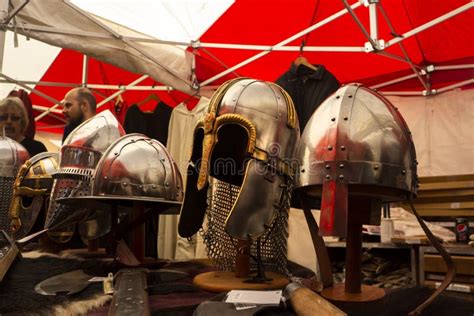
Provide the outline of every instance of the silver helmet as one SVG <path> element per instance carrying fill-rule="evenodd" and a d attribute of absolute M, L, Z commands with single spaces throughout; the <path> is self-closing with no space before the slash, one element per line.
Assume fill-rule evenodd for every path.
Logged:
<path fill-rule="evenodd" d="M 15 239 L 19 239 L 27 235 L 35 223 L 39 214 L 42 210 L 46 211 L 53 182 L 52 175 L 58 170 L 58 154 L 54 153 L 44 152 L 36 155 L 25 162 L 21 167 L 17 175 L 14 186 L 13 196 L 13 200 L 10 208 L 11 224 Z"/>
<path fill-rule="evenodd" d="M 293 179 L 294 171 L 291 162 L 299 135 L 299 126 L 293 103 L 288 94 L 279 86 L 270 82 L 244 78 L 238 78 L 225 83 L 213 94 L 206 116 L 197 125 L 194 132 L 194 142 L 188 169 L 185 194 L 178 229 L 181 237 L 189 237 L 196 233 L 202 225 L 207 205 L 208 176 L 213 177 L 221 181 L 240 187 L 237 198 L 231 207 L 230 213 L 226 220 L 225 229 L 230 236 L 244 240 L 254 239 L 263 235 L 273 223 L 279 211 L 287 209 L 286 197 L 289 196 L 287 179 Z"/>
<path fill-rule="evenodd" d="M 183 197 L 183 189 L 182 178 L 175 162 L 163 144 L 142 134 L 127 134 L 116 140 L 103 155 L 97 166 L 93 175 L 91 194 L 84 196 L 79 196 L 61 199 L 60 203 L 85 205 L 91 208 L 100 209 L 107 209 L 111 204 L 118 203 L 123 206 L 138 201 L 157 207 L 164 206 L 180 205 Z"/>
<path fill-rule="evenodd" d="M 411 134 L 403 118 L 396 108 L 381 95 L 366 87 L 356 84 L 349 84 L 339 89 L 324 101 L 311 117 L 302 135 L 296 155 L 301 164 L 295 188 L 302 190 L 311 196 L 322 197 L 320 231 L 320 235 L 347 236 L 347 216 L 357 216 L 357 214 L 348 214 L 348 196 L 374 197 L 381 203 L 407 200 L 410 195 L 416 195 L 417 190 L 416 155 Z M 380 219 L 380 207 L 375 207 L 364 223 L 376 224 Z"/>
<path fill-rule="evenodd" d="M 0 229 L 10 234 L 10 204 L 13 198 L 13 188 L 16 177 L 20 167 L 29 157 L 28 151 L 19 143 L 5 136 L 0 136 Z"/>
<path fill-rule="evenodd" d="M 49 207 L 45 224 L 45 228 L 49 228 L 48 234 L 50 238 L 57 242 L 63 243 L 70 240 L 74 232 L 75 225 L 74 223 L 85 219 L 91 210 L 83 208 L 79 210 L 67 205 L 61 205 L 57 203 L 57 198 L 86 195 L 90 195 L 90 183 L 93 172 L 103 153 L 113 142 L 125 133 L 122 127 L 115 117 L 110 111 L 106 110 L 89 119 L 81 124 L 69 134 L 60 150 L 59 165 L 59 170 L 54 175 L 54 180 Z M 90 238 L 99 237 L 107 233 L 108 227 L 99 230 L 95 236 L 90 236 Z M 111 227 L 110 223 L 105 226 Z"/>

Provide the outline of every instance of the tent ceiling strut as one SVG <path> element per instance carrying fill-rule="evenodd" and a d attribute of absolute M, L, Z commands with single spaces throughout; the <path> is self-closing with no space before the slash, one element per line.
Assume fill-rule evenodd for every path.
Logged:
<path fill-rule="evenodd" d="M 281 47 L 305 35 L 338 18 L 342 16 L 347 13 L 347 9 L 343 9 L 328 17 L 299 32 L 275 45 L 269 50 L 261 52 L 226 70 L 208 79 L 201 83 L 201 87 L 207 85 L 224 76 L 246 65 L 251 62 L 260 58 L 271 52 L 275 47 Z M 351 5 L 352 10 L 358 7 L 362 4 L 358 1 Z"/>
<path fill-rule="evenodd" d="M 425 89 L 425 90 L 429 91 L 431 86 L 426 77 L 422 77 L 419 73 L 419 67 L 413 63 L 413 62 L 410 58 L 402 42 L 398 42 L 399 46 L 406 60 L 422 85 Z M 382 5 L 379 5 L 378 7 L 384 18 L 384 19 L 389 27 L 392 34 L 397 34 L 397 33 L 386 12 Z"/>
<path fill-rule="evenodd" d="M 190 83 L 182 78 L 172 69 L 164 65 L 159 62 L 152 56 L 146 52 L 142 49 L 136 46 L 136 43 L 129 41 L 125 40 L 122 36 L 93 17 L 74 5 L 69 1 L 65 1 L 65 5 L 66 4 L 74 10 L 82 15 L 88 19 L 95 24 L 111 34 L 117 39 L 122 41 L 127 44 L 132 48 L 146 57 L 160 67 L 173 76 L 177 79 L 183 82 L 192 89 L 195 89 Z"/>
<path fill-rule="evenodd" d="M 14 18 L 19 11 L 23 9 L 29 2 L 29 0 L 25 0 L 10 12 L 8 16 L 4 21 L 1 21 L 3 25 L 4 24 L 8 24 L 10 20 Z"/>

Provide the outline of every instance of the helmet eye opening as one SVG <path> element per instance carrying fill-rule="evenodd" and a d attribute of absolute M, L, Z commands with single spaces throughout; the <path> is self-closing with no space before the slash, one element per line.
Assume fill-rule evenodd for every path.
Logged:
<path fill-rule="evenodd" d="M 217 135 L 217 140 L 212 155 L 211 162 L 210 175 L 222 181 L 239 186 L 242 184 L 246 166 L 246 162 L 251 158 L 247 154 L 247 147 L 249 139 L 248 132 L 243 126 L 236 124 L 226 124 L 218 128 Z"/>

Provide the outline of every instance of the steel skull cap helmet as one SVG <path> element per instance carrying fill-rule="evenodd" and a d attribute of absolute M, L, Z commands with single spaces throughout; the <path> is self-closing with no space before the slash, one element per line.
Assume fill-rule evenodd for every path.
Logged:
<path fill-rule="evenodd" d="M 417 166 L 415 149 L 410 132 L 402 116 L 390 102 L 377 92 L 358 84 L 350 84 L 342 87 L 324 101 L 312 116 L 303 132 L 296 156 L 300 163 L 300 166 L 295 188 L 303 191 L 310 196 L 322 197 L 321 206 L 320 234 L 345 237 L 347 230 L 347 218 L 358 214 L 348 214 L 348 195 L 378 199 L 380 203 L 408 200 L 411 195 L 415 196 L 417 192 Z M 380 221 L 380 208 L 374 208 L 371 218 Z"/>
<path fill-rule="evenodd" d="M 10 211 L 9 213 L 10 206 L 13 196 L 13 188 L 17 173 L 18 173 L 19 169 L 29 157 L 28 151 L 19 143 L 5 136 L 0 135 L 0 229 L 10 234 Z"/>
<path fill-rule="evenodd" d="M 45 224 L 45 228 L 49 228 L 48 234 L 50 238 L 57 242 L 65 242 L 69 241 L 73 234 L 74 228 L 69 222 L 68 218 L 74 217 L 72 223 L 80 221 L 85 216 L 81 216 L 89 210 L 81 207 L 81 213 L 78 209 L 68 205 L 61 205 L 56 201 L 60 198 L 86 195 L 90 194 L 90 181 L 94 170 L 103 153 L 116 139 L 125 134 L 124 130 L 113 114 L 108 109 L 96 115 L 82 123 L 69 134 L 60 150 L 59 163 L 59 170 L 53 175 L 54 181 L 46 220 Z M 98 235 L 103 235 L 106 231 L 101 231 Z"/>
<path fill-rule="evenodd" d="M 101 208 L 117 202 L 122 205 L 127 202 L 141 201 L 146 203 L 159 204 L 166 206 L 180 204 L 183 197 L 183 188 L 182 179 L 176 164 L 164 145 L 158 141 L 141 134 L 127 134 L 115 141 L 106 151 L 97 165 L 93 176 L 91 194 L 86 196 L 81 196 L 62 199 L 62 202 L 69 204 L 74 203 L 80 203 L 94 207 Z"/>
<path fill-rule="evenodd" d="M 19 239 L 27 235 L 33 226 L 41 210 L 47 207 L 53 183 L 53 175 L 58 169 L 58 153 L 45 152 L 36 155 L 27 160 L 21 167 L 17 175 L 14 185 L 13 199 L 10 208 L 11 224 L 15 239 Z"/>
<path fill-rule="evenodd" d="M 222 84 L 212 96 L 206 115 L 195 127 L 193 147 L 188 168 L 185 194 L 178 227 L 179 234 L 183 237 L 190 237 L 199 230 L 203 222 L 207 205 L 208 176 L 224 182 L 239 186 L 240 190 L 225 223 L 225 229 L 229 235 L 235 238 L 246 240 L 259 237 L 270 227 L 278 212 L 287 209 L 287 196 L 286 191 L 290 191 L 289 184 L 293 179 L 294 172 L 291 163 L 299 136 L 299 125 L 292 100 L 284 90 L 274 83 L 246 78 L 238 78 Z"/>

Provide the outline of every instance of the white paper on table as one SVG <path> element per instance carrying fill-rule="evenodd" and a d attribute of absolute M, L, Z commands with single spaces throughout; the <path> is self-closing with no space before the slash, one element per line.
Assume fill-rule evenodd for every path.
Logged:
<path fill-rule="evenodd" d="M 254 304 L 275 305 L 279 305 L 282 295 L 282 290 L 270 291 L 263 291 L 241 290 L 231 290 L 227 295 L 225 302 L 230 303 L 239 303 Z"/>

